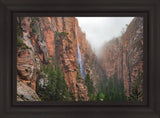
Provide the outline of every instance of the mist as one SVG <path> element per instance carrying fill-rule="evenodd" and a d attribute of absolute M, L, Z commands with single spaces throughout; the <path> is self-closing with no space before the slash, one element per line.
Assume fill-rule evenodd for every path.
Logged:
<path fill-rule="evenodd" d="M 86 33 L 86 38 L 91 45 L 93 51 L 95 51 L 96 56 L 100 50 L 100 49 L 103 45 L 103 44 L 112 39 L 116 37 L 122 36 L 121 35 L 122 31 L 125 31 L 127 26 L 125 25 L 127 25 L 131 22 L 134 17 L 75 17 L 78 19 L 79 25 L 80 26 L 82 31 Z"/>

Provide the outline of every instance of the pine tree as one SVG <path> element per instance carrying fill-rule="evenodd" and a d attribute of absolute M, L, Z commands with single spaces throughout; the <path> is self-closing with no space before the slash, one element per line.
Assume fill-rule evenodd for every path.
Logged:
<path fill-rule="evenodd" d="M 41 64 L 41 72 L 43 72 L 48 76 L 46 84 L 44 87 L 45 88 L 41 88 L 39 87 L 37 94 L 38 93 L 42 100 L 47 101 L 51 101 L 55 100 L 56 83 L 56 80 L 57 76 L 56 72 L 54 68 L 54 61 L 53 58 L 51 64 L 47 65 L 43 64 Z"/>
<path fill-rule="evenodd" d="M 95 90 L 94 88 L 92 79 L 91 79 L 89 74 L 90 72 L 91 71 L 87 70 L 87 74 L 85 78 L 85 85 L 87 86 L 88 90 L 88 94 L 90 97 L 92 93 L 93 95 Z"/>
<path fill-rule="evenodd" d="M 52 59 L 52 62 L 48 65 L 44 65 L 46 64 L 41 65 L 41 71 L 45 73 L 45 75 L 46 73 L 48 77 L 47 81 L 48 80 L 46 84 L 45 89 L 43 88 L 39 88 L 37 92 L 41 98 L 42 100 L 47 101 L 69 101 L 73 100 L 73 98 L 72 94 L 69 93 L 67 89 L 67 85 L 66 84 L 65 79 L 61 70 L 60 66 L 59 64 L 55 70 L 54 66 L 55 67 L 54 63 L 54 59 Z"/>
<path fill-rule="evenodd" d="M 54 70 L 49 70 L 48 75 L 48 80 L 45 93 L 47 95 L 45 95 L 47 98 L 47 100 L 55 100 L 56 84 L 56 71 Z"/>
<path fill-rule="evenodd" d="M 104 91 L 105 89 L 104 94 L 105 96 L 104 101 L 126 101 L 126 97 L 124 93 L 123 82 L 122 84 L 123 81 L 117 79 L 116 75 L 112 75 L 114 76 L 110 77 L 106 83 L 105 87 Z"/>
<path fill-rule="evenodd" d="M 67 97 L 69 97 L 69 92 L 68 92 L 66 83 L 64 77 L 60 68 L 60 65 L 58 65 L 56 70 L 57 74 L 57 79 L 56 88 L 57 86 L 56 91 L 56 100 L 58 101 L 60 101 L 71 100 Z"/>

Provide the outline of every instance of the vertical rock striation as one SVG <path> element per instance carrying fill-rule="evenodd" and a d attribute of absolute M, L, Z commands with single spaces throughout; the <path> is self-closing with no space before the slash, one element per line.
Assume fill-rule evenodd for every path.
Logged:
<path fill-rule="evenodd" d="M 133 87 L 134 82 L 138 75 L 138 71 L 139 69 L 142 73 L 143 71 L 143 18 L 139 17 L 135 18 L 134 18 L 126 30 L 127 31 L 123 33 L 121 37 L 117 38 L 114 39 L 106 43 L 102 49 L 103 51 L 100 55 L 100 61 L 99 61 L 101 66 L 104 70 L 106 75 L 110 78 L 113 74 L 117 74 L 117 78 L 119 79 L 123 79 L 124 81 L 124 85 L 125 93 L 128 97 L 131 94 Z"/>
<path fill-rule="evenodd" d="M 24 83 L 30 87 L 35 91 L 36 89 L 36 82 L 40 80 L 40 65 L 41 63 L 45 64 L 49 64 L 50 62 L 51 61 L 47 58 L 54 58 L 57 64 L 60 64 L 62 70 L 64 74 L 66 83 L 68 87 L 68 90 L 72 92 L 74 94 L 76 102 L 78 99 L 78 95 L 85 101 L 89 99 L 88 96 L 88 91 L 85 85 L 84 86 L 84 81 L 78 82 L 77 81 L 77 74 L 78 70 L 76 64 L 77 66 L 77 41 L 75 37 L 75 23 L 79 24 L 78 23 L 78 21 L 73 17 L 23 17 L 21 18 L 17 18 L 17 21 L 20 26 L 21 31 L 22 29 L 22 33 L 19 37 L 17 35 L 27 48 L 25 49 L 17 49 L 17 75 L 19 79 L 20 80 Z M 84 56 L 83 54 L 86 50 L 87 43 L 85 38 L 85 34 L 81 31 L 79 26 L 77 25 L 78 26 L 78 30 L 77 34 L 80 38 L 77 40 L 82 40 L 80 45 L 81 54 Z"/>

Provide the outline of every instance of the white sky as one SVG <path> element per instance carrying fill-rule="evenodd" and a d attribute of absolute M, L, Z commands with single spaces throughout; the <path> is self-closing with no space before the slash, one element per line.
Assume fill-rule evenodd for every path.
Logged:
<path fill-rule="evenodd" d="M 86 33 L 86 37 L 87 39 L 90 43 L 92 47 L 92 49 L 95 49 L 95 52 L 98 53 L 98 51 L 104 43 L 110 40 L 115 37 L 117 37 L 121 35 L 121 32 L 123 28 L 126 30 L 126 24 L 129 24 L 134 17 L 76 17 L 78 20 L 80 28 L 81 26 L 82 31 Z"/>

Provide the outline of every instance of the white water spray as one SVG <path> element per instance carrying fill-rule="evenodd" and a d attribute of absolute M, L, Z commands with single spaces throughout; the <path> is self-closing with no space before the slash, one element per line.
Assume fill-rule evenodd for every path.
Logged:
<path fill-rule="evenodd" d="M 75 24 L 75 34 L 77 41 L 77 51 L 78 59 L 78 63 L 80 67 L 81 76 L 84 78 L 85 78 L 85 74 L 84 67 L 83 67 L 81 55 L 79 46 L 77 34 L 77 30 L 76 23 Z"/>

